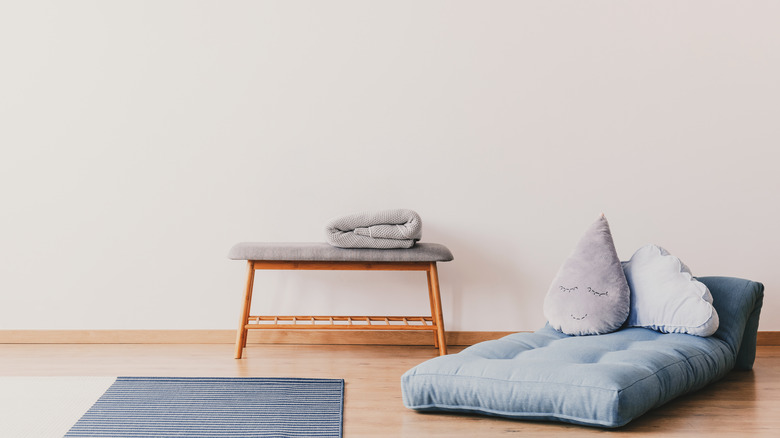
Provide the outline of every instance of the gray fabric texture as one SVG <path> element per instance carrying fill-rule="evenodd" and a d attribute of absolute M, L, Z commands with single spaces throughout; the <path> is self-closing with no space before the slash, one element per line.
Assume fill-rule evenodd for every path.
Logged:
<path fill-rule="evenodd" d="M 610 333 L 620 328 L 627 318 L 629 313 L 630 290 L 620 261 L 616 252 L 608 222 L 603 215 L 588 228 L 570 256 L 564 262 L 553 281 L 544 300 L 544 314 L 553 328 L 569 335 L 586 335 Z"/>
<path fill-rule="evenodd" d="M 392 209 L 386 210 L 357 213 L 333 218 L 325 225 L 326 241 L 331 245 L 342 248 L 373 248 L 382 249 L 411 248 L 422 236 L 422 221 L 420 217 L 415 211 L 407 209 Z"/>
<path fill-rule="evenodd" d="M 419 243 L 410 249 L 348 249 L 338 248 L 322 242 L 314 243 L 277 243 L 255 242 L 242 242 L 233 246 L 229 252 L 228 257 L 234 260 L 294 261 L 348 261 L 371 262 L 444 262 L 453 260 L 453 255 L 446 246 L 434 243 Z"/>

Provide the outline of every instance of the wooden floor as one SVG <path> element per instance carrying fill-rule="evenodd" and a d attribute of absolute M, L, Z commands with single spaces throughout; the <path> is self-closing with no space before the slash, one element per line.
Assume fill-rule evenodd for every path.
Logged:
<path fill-rule="evenodd" d="M 478 416 L 465 416 L 446 414 L 420 414 L 402 407 L 399 381 L 403 372 L 422 361 L 436 356 L 437 351 L 430 347 L 370 346 L 249 345 L 242 360 L 233 360 L 233 346 L 228 344 L 122 345 L 46 345 L 18 345 L 0 344 L 0 376 L 246 376 L 344 378 L 346 382 L 344 437 L 471 437 L 515 436 L 532 437 L 585 436 L 607 433 L 614 436 L 713 437 L 780 437 L 780 346 L 760 347 L 754 372 L 732 372 L 723 380 L 695 393 L 678 399 L 639 418 L 623 428 L 608 431 L 559 423 L 525 422 Z"/>

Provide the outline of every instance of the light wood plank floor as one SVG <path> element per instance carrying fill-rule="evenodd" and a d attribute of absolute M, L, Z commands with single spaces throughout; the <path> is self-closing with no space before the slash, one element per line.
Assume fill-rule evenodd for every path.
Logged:
<path fill-rule="evenodd" d="M 370 346 L 250 345 L 243 360 L 233 360 L 233 346 L 228 344 L 122 345 L 7 345 L 0 345 L 0 376 L 105 376 L 126 375 L 149 376 L 242 376 L 342 378 L 346 380 L 344 437 L 483 437 L 520 435 L 530 437 L 586 436 L 605 433 L 605 430 L 557 423 L 523 422 L 488 417 L 441 414 L 420 414 L 404 408 L 401 401 L 400 376 L 409 368 L 437 354 L 432 347 Z M 606 433 L 624 436 L 693 437 L 701 436 L 734 437 L 780 437 L 780 347 L 760 347 L 755 369 L 751 372 L 732 372 L 723 380 L 693 394 L 677 399 L 621 428 Z"/>

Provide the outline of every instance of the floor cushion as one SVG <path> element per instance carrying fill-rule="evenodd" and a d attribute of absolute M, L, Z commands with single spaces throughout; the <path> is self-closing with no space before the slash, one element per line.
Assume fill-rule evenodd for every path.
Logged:
<path fill-rule="evenodd" d="M 713 303 L 721 318 L 719 329 L 713 336 L 704 337 L 675 333 L 662 333 L 646 328 L 625 328 L 609 334 L 590 336 L 570 336 L 557 331 L 548 325 L 533 333 L 516 333 L 497 340 L 476 344 L 457 354 L 434 358 L 411 369 L 402 376 L 403 403 L 409 408 L 421 411 L 451 411 L 483 414 L 530 420 L 548 420 L 611 428 L 622 426 L 646 412 L 688 392 L 696 390 L 723 377 L 734 368 L 750 370 L 755 356 L 755 341 L 763 295 L 763 285 L 752 281 L 726 277 L 701 277 L 713 296 Z"/>

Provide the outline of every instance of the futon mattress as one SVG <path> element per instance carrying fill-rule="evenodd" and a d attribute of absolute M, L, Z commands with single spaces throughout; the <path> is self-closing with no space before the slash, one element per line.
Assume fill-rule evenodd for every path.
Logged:
<path fill-rule="evenodd" d="M 403 403 L 411 409 L 469 412 L 523 419 L 550 420 L 604 427 L 619 427 L 651 409 L 721 378 L 734 368 L 751 369 L 755 353 L 755 339 L 764 287 L 759 283 L 724 277 L 705 277 L 699 279 L 709 287 L 714 297 L 714 304 L 722 318 L 718 333 L 706 338 L 684 334 L 666 334 L 643 328 L 626 328 L 609 334 L 589 336 L 570 336 L 557 331 L 548 325 L 533 333 L 516 333 L 503 338 L 474 345 L 457 354 L 431 359 L 408 371 L 402 378 Z"/>

